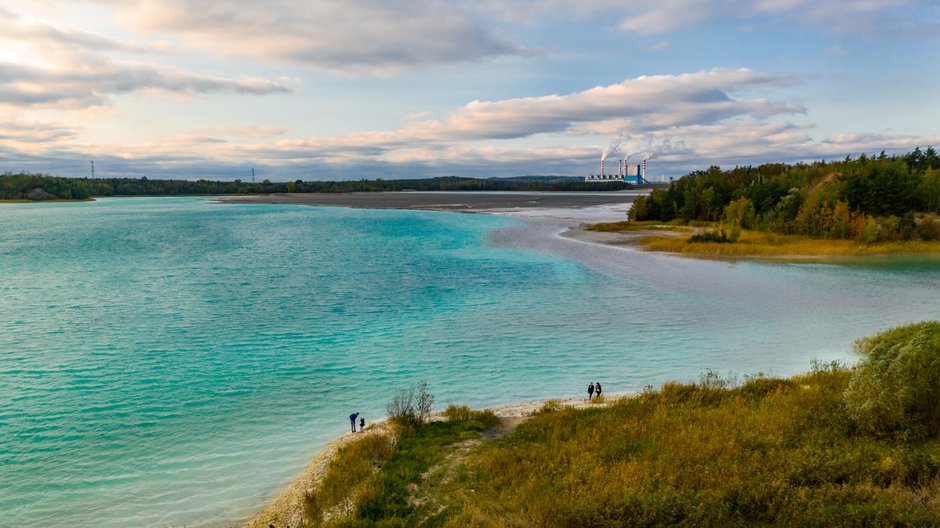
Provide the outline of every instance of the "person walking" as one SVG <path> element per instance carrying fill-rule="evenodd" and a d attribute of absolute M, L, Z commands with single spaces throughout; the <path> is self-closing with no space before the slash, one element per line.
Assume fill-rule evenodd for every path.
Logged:
<path fill-rule="evenodd" d="M 594 383 L 590 383 L 588 387 L 589 401 L 590 401 L 592 397 L 595 390 L 595 388 Z"/>
<path fill-rule="evenodd" d="M 364 418 L 360 417 L 359 422 L 359 431 L 360 433 L 364 431 L 365 422 Z"/>
<path fill-rule="evenodd" d="M 595 382 L 595 390 L 596 396 L 599 400 L 601 396 L 602 394 L 602 388 L 600 383 L 599 382 Z"/>
<path fill-rule="evenodd" d="M 355 433 L 356 431 L 356 420 L 359 416 L 359 412 L 357 411 L 349 416 L 349 420 L 350 418 L 352 432 Z"/>

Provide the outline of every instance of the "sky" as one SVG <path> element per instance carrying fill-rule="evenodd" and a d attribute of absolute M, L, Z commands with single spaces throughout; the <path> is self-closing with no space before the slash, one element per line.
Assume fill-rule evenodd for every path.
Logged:
<path fill-rule="evenodd" d="M 929 0 L 555 0 L 344 0 L 0 0 L 0 172 L 31 172 L 73 177 L 89 176 L 92 160 L 98 177 L 250 180 L 253 168 L 259 180 L 331 180 L 455 176 L 585 175 L 596 172 L 606 152 L 608 171 L 626 157 L 632 164 L 648 158 L 648 177 L 665 179 L 708 167 L 839 159 L 864 153 L 902 153 L 940 143 L 940 2 Z"/>

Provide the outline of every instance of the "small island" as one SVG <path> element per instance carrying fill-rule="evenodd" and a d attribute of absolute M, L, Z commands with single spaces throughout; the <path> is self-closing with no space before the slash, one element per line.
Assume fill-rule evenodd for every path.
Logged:
<path fill-rule="evenodd" d="M 866 255 L 913 255 L 940 254 L 940 158 L 934 148 L 928 147 L 924 152 L 918 148 L 905 155 L 846 158 L 842 161 L 788 164 L 768 164 L 724 170 L 714 166 L 706 170 L 693 172 L 677 180 L 667 189 L 653 189 L 649 196 L 637 198 L 629 212 L 627 221 L 589 226 L 588 231 L 624 234 L 623 238 L 647 250 L 705 257 L 734 258 L 833 258 Z"/>

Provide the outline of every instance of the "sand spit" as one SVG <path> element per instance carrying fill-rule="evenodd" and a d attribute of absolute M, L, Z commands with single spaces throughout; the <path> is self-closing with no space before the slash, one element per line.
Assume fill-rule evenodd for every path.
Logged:
<path fill-rule="evenodd" d="M 363 433 L 347 433 L 333 440 L 314 457 L 300 476 L 275 498 L 273 502 L 244 525 L 248 528 L 268 528 L 270 524 L 280 528 L 287 526 L 296 527 L 301 526 L 303 521 L 303 500 L 306 493 L 315 491 L 326 472 L 330 462 L 337 452 L 344 446 L 367 435 L 374 434 L 391 434 L 391 425 L 384 420 L 368 425 Z M 610 395 L 601 403 L 590 402 L 586 399 L 560 399 L 540 400 L 488 408 L 501 418 L 506 433 L 516 427 L 550 402 L 560 407 L 569 407 L 577 409 L 606 406 L 627 396 Z M 435 414 L 432 419 L 442 419 L 441 414 Z"/>
<path fill-rule="evenodd" d="M 462 212 L 492 212 L 496 210 L 531 209 L 582 208 L 614 204 L 630 204 L 637 196 L 646 195 L 648 191 L 572 192 L 484 192 L 462 191 L 458 192 L 380 192 L 358 193 L 298 193 L 223 197 L 218 200 L 223 203 L 293 204 L 382 209 L 408 209 Z"/>

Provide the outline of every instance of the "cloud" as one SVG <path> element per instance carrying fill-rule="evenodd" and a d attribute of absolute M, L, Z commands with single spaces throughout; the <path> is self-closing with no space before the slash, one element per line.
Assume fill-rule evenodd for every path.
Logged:
<path fill-rule="evenodd" d="M 718 2 L 704 2 L 697 0 L 648 0 L 632 3 L 619 26 L 620 30 L 637 32 L 649 35 L 663 33 L 712 22 L 729 21 L 768 23 L 779 25 L 811 27 L 841 33 L 859 34 L 869 37 L 891 37 L 904 36 L 913 31 L 919 32 L 927 27 L 909 17 L 908 10 L 920 7 L 929 8 L 929 4 L 921 0 L 895 0 L 873 1 L 845 0 L 726 0 Z"/>
<path fill-rule="evenodd" d="M 754 115 L 766 117 L 774 115 L 806 112 L 801 104 L 793 102 L 775 102 L 760 98 L 742 99 L 734 97 L 735 92 L 751 88 L 788 85 L 793 83 L 791 78 L 743 69 L 716 69 L 677 75 L 642 76 L 607 86 L 601 86 L 570 94 L 512 99 L 490 102 L 473 101 L 442 120 L 414 123 L 403 128 L 403 132 L 414 137 L 440 138 L 469 140 L 522 138 L 545 133 L 571 132 L 581 134 L 594 132 L 590 124 L 615 121 L 641 132 L 653 129 L 699 122 L 712 122 L 740 115 Z"/>
<path fill-rule="evenodd" d="M 289 137 L 284 129 L 262 124 L 245 124 L 183 130 L 147 143 L 128 145 L 83 144 L 70 127 L 27 120 L 0 128 L 0 162 L 5 170 L 25 169 L 84 177 L 88 159 L 95 159 L 103 174 L 185 178 L 244 178 L 253 166 L 269 179 L 347 179 L 373 175 L 387 178 L 449 175 L 478 176 L 506 176 L 541 173 L 578 175 L 594 170 L 599 153 L 614 137 L 624 145 L 620 155 L 661 150 L 653 172 L 675 176 L 711 165 L 757 164 L 769 161 L 796 161 L 838 157 L 876 151 L 903 152 L 919 145 L 940 144 L 940 137 L 865 135 L 842 135 L 820 140 L 812 138 L 813 125 L 788 122 L 788 117 L 806 112 L 799 102 L 752 96 L 793 84 L 793 78 L 745 69 L 718 69 L 674 75 L 643 76 L 571 93 L 467 103 L 439 119 L 404 115 L 400 127 L 389 131 L 369 130 L 347 134 Z"/>
<path fill-rule="evenodd" d="M 601 16 L 605 20 L 620 20 L 613 26 L 622 31 L 647 35 L 657 35 L 717 22 L 731 22 L 749 26 L 771 24 L 783 26 L 819 29 L 828 32 L 861 35 L 872 38 L 936 38 L 937 8 L 933 0 L 633 0 L 626 2 L 619 0 L 581 0 L 575 5 L 562 0 L 482 0 L 479 7 L 493 16 L 521 24 L 541 19 L 593 19 Z"/>
<path fill-rule="evenodd" d="M 51 107 L 78 109 L 109 104 L 114 96 L 136 92 L 159 91 L 191 96 L 213 92 L 260 95 L 291 91 L 285 85 L 255 76 L 231 78 L 191 72 L 161 63 L 112 58 L 111 53 L 154 55 L 168 49 L 164 43 L 136 43 L 47 22 L 0 7 L 0 15 L 6 17 L 8 24 L 0 35 L 0 102 L 6 106 L 33 107 Z"/>
<path fill-rule="evenodd" d="M 0 6 L 0 16 L 5 22 L 2 38 L 14 41 L 29 41 L 38 43 L 41 47 L 54 48 L 67 47 L 71 49 L 76 49 L 104 51 L 119 51 L 137 53 L 159 53 L 165 51 L 169 45 L 165 42 L 143 43 L 121 40 L 97 33 L 74 28 L 51 22 L 47 22 L 24 16 Z"/>
<path fill-rule="evenodd" d="M 75 138 L 78 130 L 63 124 L 43 122 L 33 118 L 20 118 L 16 116 L 7 114 L 0 114 L 0 144 L 22 144 L 38 144 L 54 143 Z"/>
<path fill-rule="evenodd" d="M 238 0 L 223 2 L 208 0 L 142 0 L 135 2 L 112 2 L 119 11 L 122 23 L 136 31 L 171 34 L 191 44 L 218 55 L 278 61 L 349 74 L 389 74 L 404 68 L 467 62 L 522 52 L 471 12 L 472 4 L 448 3 L 435 0 L 357 0 L 346 2 L 330 0 L 273 0 L 265 2 Z"/>
<path fill-rule="evenodd" d="M 283 128 L 271 126 L 257 125 L 246 125 L 233 125 L 221 127 L 217 127 L 204 130 L 203 133 L 210 135 L 218 135 L 243 138 L 258 139 L 284 135 L 289 131 Z"/>
<path fill-rule="evenodd" d="M 57 106 L 65 108 L 82 108 L 108 104 L 111 98 L 117 95 L 148 90 L 156 90 L 188 95 L 218 92 L 259 95 L 291 91 L 278 83 L 255 77 L 235 79 L 192 73 L 168 66 L 99 58 L 82 64 L 70 64 L 71 68 L 50 68 L 34 67 L 8 63 L 0 63 L 0 98 L 6 105 L 29 106 Z"/>

